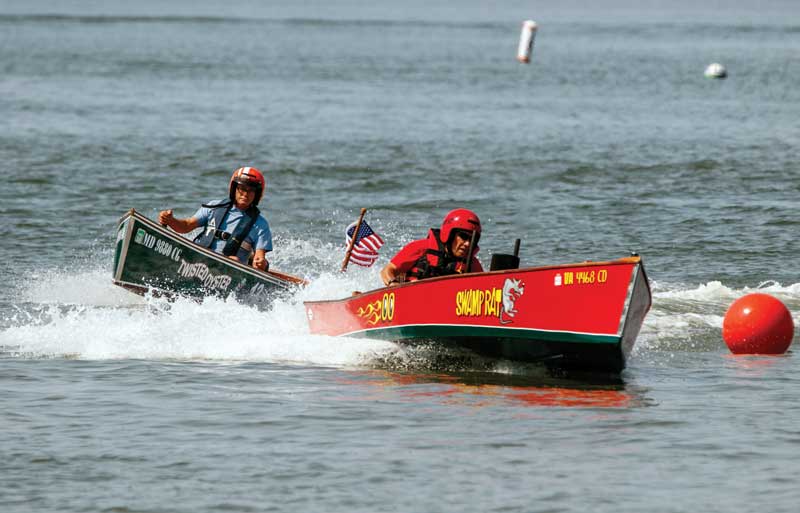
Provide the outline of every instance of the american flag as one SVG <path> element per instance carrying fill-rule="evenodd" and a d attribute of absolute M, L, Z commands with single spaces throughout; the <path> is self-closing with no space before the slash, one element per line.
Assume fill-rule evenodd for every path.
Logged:
<path fill-rule="evenodd" d="M 374 264 L 378 257 L 378 251 L 384 243 L 383 239 L 376 233 L 371 228 L 365 221 L 362 221 L 350 257 L 350 262 L 361 266 L 368 267 Z M 346 243 L 348 248 L 357 223 L 355 221 L 346 228 Z"/>

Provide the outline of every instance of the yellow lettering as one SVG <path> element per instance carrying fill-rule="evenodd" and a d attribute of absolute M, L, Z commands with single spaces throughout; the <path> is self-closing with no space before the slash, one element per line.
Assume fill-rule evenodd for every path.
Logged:
<path fill-rule="evenodd" d="M 500 312 L 500 307 L 502 300 L 502 290 L 495 288 L 482 290 L 476 289 L 463 290 L 456 293 L 455 304 L 456 316 L 498 316 Z"/>
<path fill-rule="evenodd" d="M 591 284 L 595 282 L 595 271 L 581 271 L 577 273 L 576 278 L 579 284 Z"/>
<path fill-rule="evenodd" d="M 582 284 L 593 284 L 597 282 L 604 282 L 607 278 L 607 271 L 603 270 L 597 271 L 593 270 L 591 271 L 579 271 L 575 273 L 575 279 L 577 283 Z M 565 272 L 565 283 L 567 283 L 567 277 Z"/>
<path fill-rule="evenodd" d="M 480 312 L 482 302 L 483 298 L 481 292 L 476 290 L 472 290 L 472 300 L 469 311 L 469 315 L 474 316 Z"/>
<path fill-rule="evenodd" d="M 486 302 L 486 306 L 484 311 L 484 315 L 489 316 L 495 316 L 499 315 L 499 306 L 502 296 L 502 289 L 496 289 L 487 290 L 486 293 L 487 300 Z"/>
<path fill-rule="evenodd" d="M 383 300 L 381 306 L 381 314 L 380 316 L 382 321 L 386 321 L 391 319 L 390 314 L 390 297 L 388 293 L 383 294 Z"/>
<path fill-rule="evenodd" d="M 569 285 L 573 284 L 574 280 L 574 276 L 573 272 L 565 272 L 564 275 L 564 285 Z"/>

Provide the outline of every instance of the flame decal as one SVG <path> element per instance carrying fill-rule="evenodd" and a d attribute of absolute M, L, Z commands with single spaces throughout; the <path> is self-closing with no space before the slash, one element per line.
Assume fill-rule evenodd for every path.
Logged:
<path fill-rule="evenodd" d="M 367 323 L 371 325 L 375 325 L 381 318 L 381 308 L 382 304 L 381 300 L 377 300 L 373 302 L 368 304 L 364 307 L 360 307 L 357 313 L 358 317 L 365 317 Z"/>

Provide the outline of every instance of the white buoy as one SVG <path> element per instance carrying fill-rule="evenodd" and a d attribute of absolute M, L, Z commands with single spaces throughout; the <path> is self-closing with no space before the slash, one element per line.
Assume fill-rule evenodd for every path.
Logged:
<path fill-rule="evenodd" d="M 714 78 L 719 79 L 726 78 L 727 74 L 727 70 L 722 64 L 718 63 L 712 63 L 705 69 L 704 76 L 707 78 Z"/>
<path fill-rule="evenodd" d="M 520 37 L 519 45 L 518 49 L 517 60 L 522 63 L 529 63 L 538 26 L 533 20 L 527 20 L 523 22 Z"/>

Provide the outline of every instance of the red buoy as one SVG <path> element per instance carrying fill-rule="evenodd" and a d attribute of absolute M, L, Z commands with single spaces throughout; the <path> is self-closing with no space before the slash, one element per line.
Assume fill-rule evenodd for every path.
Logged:
<path fill-rule="evenodd" d="M 722 333 L 723 338 L 732 353 L 737 354 L 783 354 L 791 344 L 794 333 L 794 325 L 790 312 L 781 301 L 770 295 L 761 293 L 754 293 L 743 296 L 732 303 L 724 317 Z"/>

